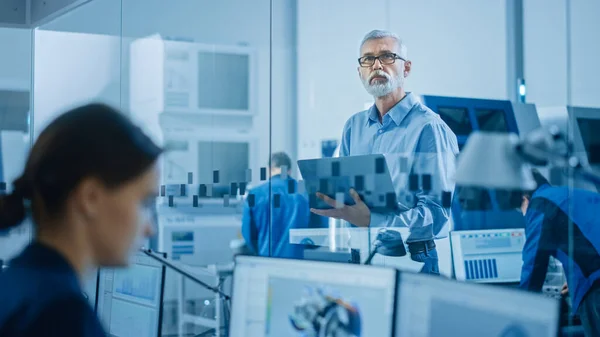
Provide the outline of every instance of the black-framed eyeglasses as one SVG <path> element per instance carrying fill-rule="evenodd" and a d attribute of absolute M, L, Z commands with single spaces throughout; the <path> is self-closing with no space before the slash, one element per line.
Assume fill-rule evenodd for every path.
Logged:
<path fill-rule="evenodd" d="M 368 67 L 373 66 L 376 60 L 379 60 L 381 64 L 385 65 L 389 65 L 394 64 L 397 58 L 403 61 L 407 61 L 405 59 L 394 53 L 386 53 L 378 56 L 374 56 L 370 55 L 361 57 L 358 60 L 360 67 Z"/>

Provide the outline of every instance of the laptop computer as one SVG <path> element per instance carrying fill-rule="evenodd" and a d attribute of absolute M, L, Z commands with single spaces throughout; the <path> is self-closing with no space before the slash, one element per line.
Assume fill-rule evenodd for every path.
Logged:
<path fill-rule="evenodd" d="M 316 196 L 317 191 L 347 205 L 355 205 L 354 200 L 348 191 L 354 188 L 371 211 L 379 213 L 397 213 L 410 209 L 403 204 L 398 202 L 396 193 L 385 157 L 381 154 L 373 154 L 333 158 L 327 158 L 303 160 L 298 160 L 298 166 L 302 176 L 309 199 L 310 208 L 321 209 L 331 209 L 332 207 Z"/>

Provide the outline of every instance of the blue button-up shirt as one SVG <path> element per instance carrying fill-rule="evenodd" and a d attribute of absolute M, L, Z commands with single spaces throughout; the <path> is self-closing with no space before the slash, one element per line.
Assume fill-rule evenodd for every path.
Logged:
<path fill-rule="evenodd" d="M 310 227 L 311 215 L 306 195 L 296 193 L 289 194 L 289 185 L 291 180 L 294 185 L 294 190 L 297 190 L 297 182 L 290 178 L 283 179 L 279 174 L 271 178 L 271 182 L 260 185 L 250 191 L 254 196 L 254 205 L 249 205 L 248 201 L 245 202 L 242 221 L 242 234 L 247 245 L 257 254 L 261 256 L 269 256 L 283 258 L 293 258 L 302 259 L 304 254 L 304 245 L 291 244 L 289 235 L 290 229 L 306 228 Z M 278 204 L 274 203 L 277 194 Z"/>
<path fill-rule="evenodd" d="M 438 115 L 418 101 L 414 94 L 409 93 L 399 102 L 379 122 L 379 112 L 375 104 L 369 109 L 353 115 L 345 124 L 340 151 L 340 156 L 375 154 L 384 154 L 395 187 L 399 202 L 411 209 L 399 214 L 371 214 L 371 227 L 395 227 L 406 226 L 410 228 L 409 242 L 423 241 L 447 236 L 450 210 L 441 206 L 441 191 L 454 192 L 455 161 L 459 150 L 456 136 Z M 409 174 L 430 174 L 432 190 L 428 193 L 420 189 L 414 193 L 407 193 L 409 189 Z"/>

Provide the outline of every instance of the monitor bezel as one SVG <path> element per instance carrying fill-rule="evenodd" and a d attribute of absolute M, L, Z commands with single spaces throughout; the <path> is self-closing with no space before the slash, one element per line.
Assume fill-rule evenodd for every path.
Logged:
<path fill-rule="evenodd" d="M 345 263 L 307 260 L 282 258 L 242 255 L 237 255 L 234 259 L 234 268 L 232 278 L 231 303 L 230 304 L 229 323 L 227 327 L 227 332 L 230 333 L 234 315 L 234 304 L 233 302 L 236 297 L 235 290 L 236 290 L 235 283 L 236 268 L 238 264 L 239 260 L 248 260 L 250 263 L 252 260 L 261 261 L 293 261 L 293 263 L 300 263 L 305 264 L 308 266 L 320 265 L 325 266 L 330 265 L 339 266 Z M 393 304 L 391 316 L 392 321 L 391 324 L 391 336 L 394 337 L 396 334 L 396 321 L 398 302 L 398 288 L 400 273 L 398 269 L 390 267 L 381 266 L 352 264 L 348 263 L 347 266 L 354 268 L 363 268 L 367 269 L 371 268 L 383 270 L 390 270 L 394 272 Z"/>
<path fill-rule="evenodd" d="M 161 283 L 159 301 L 160 305 L 159 305 L 158 328 L 156 337 L 161 337 L 162 333 L 162 328 L 164 308 L 164 297 L 166 277 L 166 266 L 161 264 Z M 96 275 L 96 294 L 94 308 L 94 312 L 99 320 L 98 314 L 99 288 L 100 288 L 101 272 L 104 269 L 115 269 L 113 268 L 98 268 Z M 163 252 L 158 252 L 154 251 L 152 252 L 160 256 L 165 259 L 167 258 L 167 253 Z M 145 256 L 140 253 L 136 253 L 141 256 Z"/>

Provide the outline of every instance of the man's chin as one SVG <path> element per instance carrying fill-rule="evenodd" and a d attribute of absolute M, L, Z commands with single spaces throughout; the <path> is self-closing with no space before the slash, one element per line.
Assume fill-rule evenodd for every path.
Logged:
<path fill-rule="evenodd" d="M 377 86 L 370 86 L 367 88 L 367 92 L 373 96 L 377 98 L 386 96 L 390 94 L 393 90 L 391 88 L 387 87 Z"/>

